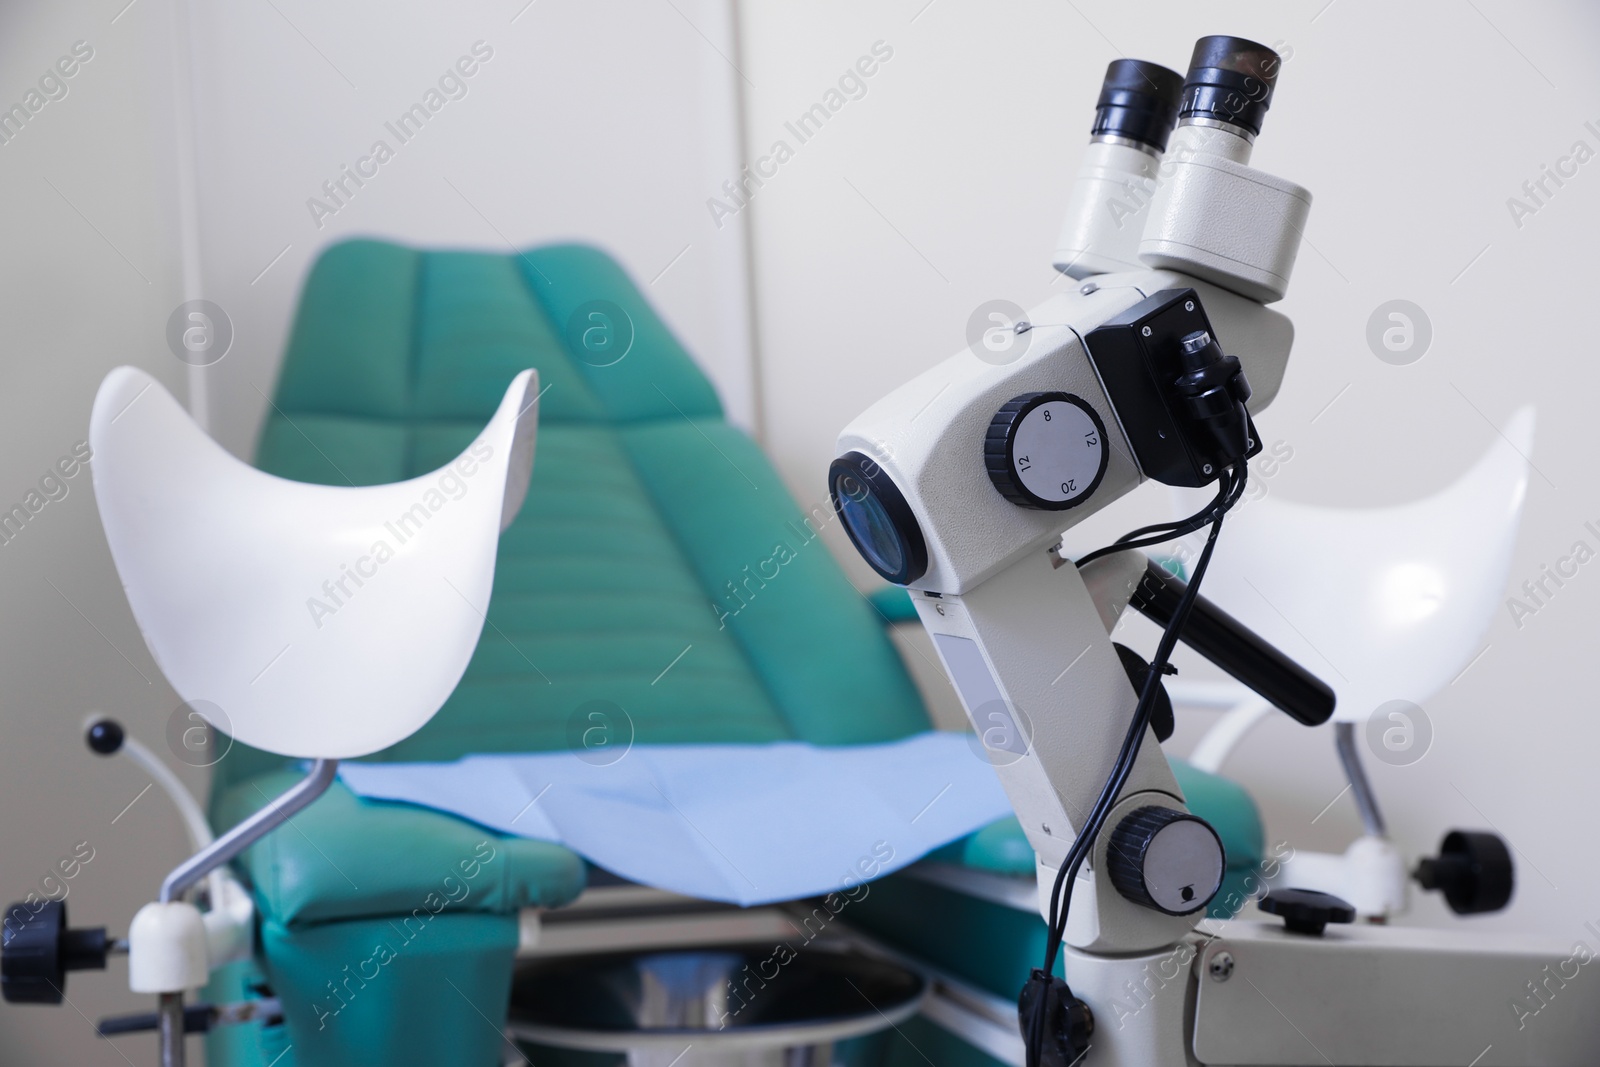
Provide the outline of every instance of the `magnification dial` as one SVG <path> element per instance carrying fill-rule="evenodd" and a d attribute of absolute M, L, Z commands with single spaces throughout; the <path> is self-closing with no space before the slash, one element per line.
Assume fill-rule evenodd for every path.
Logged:
<path fill-rule="evenodd" d="M 1103 480 L 1109 459 L 1104 422 L 1091 406 L 1080 397 L 1066 392 L 1047 391 L 1022 394 L 1004 405 L 993 418 L 983 443 L 986 468 L 997 490 L 1014 505 L 1037 510 L 1067 510 L 1087 499 Z"/>

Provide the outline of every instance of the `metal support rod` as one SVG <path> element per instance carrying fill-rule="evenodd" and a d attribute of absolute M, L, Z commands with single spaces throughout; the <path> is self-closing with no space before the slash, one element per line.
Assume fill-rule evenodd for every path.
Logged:
<path fill-rule="evenodd" d="M 1375 837 L 1386 837 L 1386 827 L 1375 796 L 1361 761 L 1355 738 L 1355 724 L 1346 722 L 1337 722 L 1335 726 L 1336 745 L 1340 761 L 1348 781 L 1365 829 L 1368 834 Z"/>
<path fill-rule="evenodd" d="M 160 1067 L 185 1067 L 185 1045 L 183 997 L 182 992 L 158 994 L 158 1026 L 160 1049 Z"/>
<path fill-rule="evenodd" d="M 212 871 L 226 863 L 310 804 L 326 791 L 336 777 L 338 760 L 318 758 L 304 779 L 174 869 L 162 883 L 159 900 L 164 903 L 175 901 Z"/>

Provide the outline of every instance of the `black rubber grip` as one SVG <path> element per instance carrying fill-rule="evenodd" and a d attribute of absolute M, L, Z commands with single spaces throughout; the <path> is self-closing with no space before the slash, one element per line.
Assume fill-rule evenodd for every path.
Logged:
<path fill-rule="evenodd" d="M 1296 720 L 1308 726 L 1322 725 L 1332 716 L 1336 701 L 1334 690 L 1253 631 L 1202 596 L 1197 596 L 1179 637 L 1185 644 Z M 1131 605 L 1162 627 L 1168 625 L 1188 585 L 1150 561 L 1130 600 Z"/>

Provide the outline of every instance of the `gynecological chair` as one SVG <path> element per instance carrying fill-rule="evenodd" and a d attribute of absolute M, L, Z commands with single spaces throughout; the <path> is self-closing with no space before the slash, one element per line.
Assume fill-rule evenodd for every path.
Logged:
<path fill-rule="evenodd" d="M 725 422 L 711 386 L 613 260 L 585 247 L 543 248 L 516 255 L 420 251 L 363 240 L 330 248 L 308 278 L 256 460 L 264 468 L 293 479 L 338 484 L 399 479 L 455 454 L 518 366 L 538 367 L 541 384 L 539 459 L 522 516 L 504 533 L 485 640 L 437 722 L 376 759 L 449 760 L 471 753 L 582 748 L 597 736 L 620 752 L 630 743 L 805 740 L 832 744 L 890 740 L 927 727 L 920 703 L 871 607 L 852 590 L 815 535 L 823 509 L 801 510 L 751 441 Z M 211 1039 L 219 1063 L 266 1063 L 291 1043 L 295 1064 L 495 1062 L 519 943 L 528 941 L 531 911 L 569 905 L 591 879 L 584 861 L 560 846 L 487 834 L 458 819 L 417 808 L 360 801 L 341 785 L 295 820 L 305 834 L 280 835 L 241 861 L 262 909 L 260 962 L 288 1017 L 277 1033 L 241 1027 Z M 487 838 L 504 863 L 432 919 L 377 976 L 366 960 L 453 866 Z M 282 780 L 282 762 L 238 745 L 216 768 L 212 821 L 227 826 L 261 803 L 255 785 Z M 759 576 L 780 540 L 796 551 L 776 580 Z M 218 999 L 232 999 L 259 978 L 241 975 Z"/>
<path fill-rule="evenodd" d="M 635 743 L 807 741 L 819 744 L 880 743 L 930 728 L 927 712 L 885 628 L 911 611 L 903 590 L 863 598 L 848 582 L 819 537 L 835 516 L 826 496 L 798 504 L 758 447 L 726 421 L 711 386 L 615 261 L 592 248 L 560 245 L 511 254 L 422 251 L 370 240 L 331 246 L 308 275 L 255 459 L 260 469 L 284 479 L 328 486 L 383 485 L 429 473 L 459 456 L 492 417 L 514 375 L 530 365 L 539 371 L 539 446 L 525 506 L 500 538 L 493 589 L 476 652 L 441 710 L 415 734 L 365 759 L 446 761 L 471 753 L 579 749 Z M 496 834 L 429 809 L 361 800 L 335 780 L 320 798 L 233 862 L 256 910 L 254 953 L 216 972 L 201 999 L 216 1004 L 277 1000 L 283 1023 L 214 1027 L 205 1038 L 212 1067 L 492 1064 L 506 1051 L 501 1035 L 517 956 L 553 942 L 606 878 L 564 847 Z M 841 922 L 941 973 L 1015 1042 L 1014 1005 L 999 1007 L 1046 935 L 1035 907 L 1026 911 L 953 891 L 939 878 L 970 878 L 1002 896 L 1034 859 L 1014 818 L 946 848 L 921 870 L 877 883 Z M 217 831 L 235 826 L 304 776 L 296 760 L 222 733 L 208 812 Z M 1262 829 L 1252 802 L 1235 784 L 1178 768 L 1191 802 L 1227 839 L 1230 863 L 1245 872 L 1260 859 Z M 353 551 L 296 596 L 309 626 L 313 607 L 324 637 L 355 618 L 392 563 L 360 587 L 337 580 L 366 553 Z M 954 1062 L 982 1062 L 978 1047 L 941 1027 L 965 1025 L 949 1012 L 903 1025 L 883 1054 L 891 1063 L 948 1043 Z M 767 564 L 779 543 L 791 550 L 778 572 Z M 914 913 L 933 921 L 902 930 Z M 293 649 L 262 678 L 290 663 Z"/>

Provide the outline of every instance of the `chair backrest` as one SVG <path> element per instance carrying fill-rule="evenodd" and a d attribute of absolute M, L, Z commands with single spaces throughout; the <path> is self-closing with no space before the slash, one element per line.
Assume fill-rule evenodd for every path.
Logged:
<path fill-rule="evenodd" d="M 759 448 L 724 420 L 713 388 L 617 264 L 591 247 L 554 245 L 517 254 L 422 251 L 374 241 L 352 241 L 328 248 L 307 279 L 255 462 L 264 470 L 298 481 L 365 485 L 410 478 L 460 452 L 518 369 L 533 365 L 541 378 L 539 457 L 522 514 L 503 536 L 485 633 L 459 687 L 427 728 L 374 758 L 442 761 L 473 752 L 590 748 L 600 760 L 629 743 L 802 739 L 825 744 L 888 740 L 928 727 L 926 712 L 875 612 L 849 583 L 816 532 L 834 521 L 819 470 L 814 505 L 799 508 Z M 216 769 L 223 785 L 266 766 L 247 751 L 229 756 Z"/>
<path fill-rule="evenodd" d="M 532 460 L 537 390 L 531 370 L 516 376 L 484 430 L 450 464 L 411 480 L 360 488 L 306 484 L 270 475 L 237 460 L 208 437 L 159 383 L 138 368 L 119 367 L 104 379 L 91 414 L 94 488 L 108 543 L 136 620 L 164 676 L 195 711 L 242 742 L 283 756 L 344 758 L 369 754 L 410 736 L 436 713 L 459 681 L 478 641 L 492 582 L 499 535 L 523 502 Z"/>
<path fill-rule="evenodd" d="M 1485 632 L 1500 605 L 1526 495 L 1535 424 L 1534 409 L 1525 406 L 1474 465 L 1439 493 L 1404 505 L 1369 509 L 1338 509 L 1282 501 L 1273 495 L 1248 503 L 1229 516 L 1204 586 L 1204 594 L 1322 677 L 1337 692 L 1336 720 L 1361 723 L 1388 700 L 1425 701 L 1453 679 L 1482 649 Z"/>

